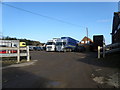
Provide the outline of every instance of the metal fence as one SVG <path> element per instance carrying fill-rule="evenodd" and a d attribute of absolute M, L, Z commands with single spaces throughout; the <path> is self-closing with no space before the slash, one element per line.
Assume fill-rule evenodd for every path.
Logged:
<path fill-rule="evenodd" d="M 4 50 L 8 53 L 1 53 L 0 56 L 0 57 L 4 58 L 2 57 L 17 57 L 17 62 L 20 62 L 20 57 L 22 56 L 26 56 L 27 57 L 27 61 L 30 61 L 30 55 L 29 50 L 29 46 L 25 47 L 0 47 L 0 50 L 3 51 Z M 11 51 L 14 51 L 15 49 L 16 53 L 12 53 Z M 27 51 L 25 52 L 19 52 L 21 51 Z"/>
<path fill-rule="evenodd" d="M 120 52 L 120 43 L 116 43 L 114 44 L 110 44 L 105 46 L 104 44 L 103 47 L 98 46 L 98 57 L 99 59 L 102 54 L 104 59 L 105 55 L 106 54 L 111 53 Z M 102 51 L 101 52 L 101 50 L 102 50 Z"/>

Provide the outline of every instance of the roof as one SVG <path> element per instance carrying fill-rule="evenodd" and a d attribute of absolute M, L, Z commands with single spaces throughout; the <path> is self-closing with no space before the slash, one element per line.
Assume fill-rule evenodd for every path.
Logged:
<path fill-rule="evenodd" d="M 86 40 L 93 42 L 91 39 L 85 36 L 81 41 L 88 41 Z"/>

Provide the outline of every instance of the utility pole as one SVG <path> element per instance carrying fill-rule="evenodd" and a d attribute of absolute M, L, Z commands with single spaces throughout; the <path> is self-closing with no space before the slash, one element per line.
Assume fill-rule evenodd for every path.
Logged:
<path fill-rule="evenodd" d="M 88 28 L 86 26 L 86 30 L 87 38 L 87 45 L 88 43 Z"/>
<path fill-rule="evenodd" d="M 118 12 L 120 12 L 120 0 L 118 3 Z"/>

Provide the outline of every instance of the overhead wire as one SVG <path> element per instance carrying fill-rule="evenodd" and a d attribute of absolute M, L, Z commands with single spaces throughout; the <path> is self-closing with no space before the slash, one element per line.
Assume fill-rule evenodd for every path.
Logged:
<path fill-rule="evenodd" d="M 57 21 L 63 23 L 71 25 L 78 27 L 85 28 L 85 27 L 75 24 L 69 22 L 59 19 L 45 15 L 44 15 L 34 12 L 21 8 L 11 5 L 1 2 L 3 6 L 4 5 L 5 5 L 16 9 L 30 13 L 36 15 L 46 18 Z"/>

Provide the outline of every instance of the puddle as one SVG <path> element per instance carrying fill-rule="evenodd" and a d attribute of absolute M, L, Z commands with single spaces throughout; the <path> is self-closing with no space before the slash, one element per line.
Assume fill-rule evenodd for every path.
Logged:
<path fill-rule="evenodd" d="M 56 87 L 57 87 L 61 85 L 61 83 L 57 81 L 52 81 L 48 82 L 48 83 L 47 87 L 49 88 L 53 87 L 51 88 Z"/>
<path fill-rule="evenodd" d="M 60 82 L 50 82 L 49 84 L 53 86 L 57 86 L 60 85 Z"/>

